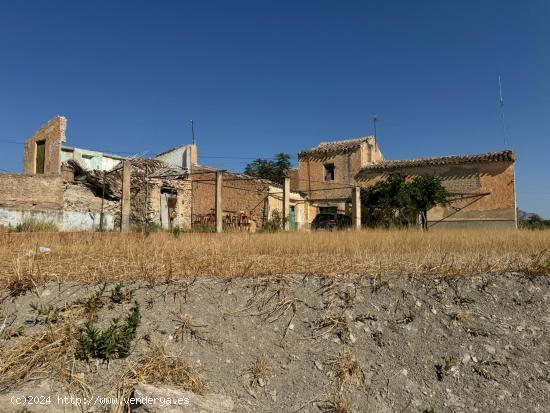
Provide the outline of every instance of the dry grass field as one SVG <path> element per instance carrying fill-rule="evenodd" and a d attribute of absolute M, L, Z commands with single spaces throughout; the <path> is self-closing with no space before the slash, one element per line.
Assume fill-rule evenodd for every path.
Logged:
<path fill-rule="evenodd" d="M 148 386 L 164 385 L 205 398 L 210 393 L 230 398 L 237 412 L 331 412 L 392 411 L 515 411 L 544 412 L 550 384 L 546 339 L 550 326 L 549 306 L 550 274 L 550 231 L 410 231 L 387 231 L 231 234 L 193 234 L 47 233 L 11 233 L 0 235 L 0 411 L 14 412 L 47 410 L 22 410 L 11 402 L 14 396 L 67 396 L 114 399 L 117 403 L 98 406 L 93 412 L 137 412 L 162 410 L 130 410 L 124 398 Z M 53 403 L 47 412 L 77 412 L 88 410 Z"/>
<path fill-rule="evenodd" d="M 429 275 L 470 275 L 501 272 L 525 272 L 548 273 L 550 264 L 550 231 L 513 231 L 463 230 L 422 232 L 416 231 L 376 231 L 340 232 L 229 234 L 181 234 L 177 237 L 166 233 L 156 233 L 146 236 L 139 234 L 97 233 L 17 233 L 0 235 L 0 283 L 4 286 L 20 287 L 38 285 L 46 281 L 84 281 L 88 282 L 145 280 L 152 283 L 194 276 L 217 276 L 221 277 L 311 274 L 331 275 L 344 273 L 384 275 L 388 274 Z M 40 246 L 52 250 L 47 253 L 40 252 Z"/>

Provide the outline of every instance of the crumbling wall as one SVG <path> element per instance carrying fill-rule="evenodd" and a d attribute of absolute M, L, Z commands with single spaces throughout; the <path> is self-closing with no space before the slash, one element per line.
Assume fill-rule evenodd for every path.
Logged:
<path fill-rule="evenodd" d="M 66 182 L 64 185 L 64 191 L 63 195 L 64 205 L 63 209 L 65 214 L 66 220 L 65 226 L 75 229 L 90 230 L 99 230 L 100 226 L 102 206 L 102 198 L 95 193 L 92 189 L 82 184 Z M 118 229 L 120 222 L 120 201 L 104 199 L 103 202 L 103 230 L 113 230 Z"/>
<path fill-rule="evenodd" d="M 161 189 L 166 188 L 170 188 L 177 191 L 176 215 L 172 222 L 172 226 L 189 229 L 191 225 L 192 189 L 190 180 L 151 179 L 149 182 L 148 195 L 148 212 L 147 216 L 148 222 L 152 223 L 161 224 Z M 131 223 L 142 223 L 144 219 L 144 212 L 145 192 L 142 187 L 139 192 L 133 192 L 133 196 L 131 202 L 131 214 L 130 219 Z"/>
<path fill-rule="evenodd" d="M 62 116 L 56 116 L 45 124 L 39 129 L 25 142 L 24 151 L 24 158 L 23 162 L 24 168 L 24 174 L 33 174 L 37 173 L 36 167 L 37 143 L 41 141 L 45 142 L 44 175 L 56 174 L 60 174 L 61 170 L 61 149 L 62 145 L 66 140 L 65 133 L 67 125 L 67 119 Z"/>
<path fill-rule="evenodd" d="M 0 174 L 0 225 L 14 227 L 28 220 L 33 220 L 54 223 L 61 231 L 93 230 L 99 227 L 101 207 L 101 198 L 94 195 L 93 191 L 89 188 L 79 184 L 65 183 L 60 175 L 42 175 Z M 106 201 L 105 206 L 104 229 L 114 229 L 116 202 Z"/>

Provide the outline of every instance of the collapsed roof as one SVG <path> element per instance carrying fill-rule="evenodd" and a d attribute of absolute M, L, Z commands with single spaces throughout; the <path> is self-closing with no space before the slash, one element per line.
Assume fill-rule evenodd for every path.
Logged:
<path fill-rule="evenodd" d="M 91 170 L 87 170 L 75 160 L 69 160 L 65 164 L 73 170 L 75 181 L 80 182 L 89 187 L 97 194 L 102 194 L 104 190 L 105 198 L 116 200 L 121 199 L 122 195 L 122 162 L 116 167 L 109 171 Z M 128 160 L 132 168 L 131 181 L 131 187 L 144 187 L 146 179 L 165 179 L 169 180 L 180 179 L 188 179 L 188 172 L 180 168 L 169 165 L 162 161 L 154 159 L 148 159 L 137 158 Z"/>

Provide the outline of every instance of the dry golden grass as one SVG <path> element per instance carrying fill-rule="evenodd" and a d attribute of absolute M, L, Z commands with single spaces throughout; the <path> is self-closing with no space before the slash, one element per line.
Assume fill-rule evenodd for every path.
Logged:
<path fill-rule="evenodd" d="M 89 282 L 127 280 L 144 280 L 155 282 L 195 276 L 218 276 L 223 277 L 297 274 L 323 274 L 328 275 L 340 273 L 466 275 L 492 272 L 525 271 L 548 273 L 550 265 L 550 231 L 502 230 L 436 230 L 423 233 L 415 230 L 404 231 L 369 230 L 358 232 L 338 232 L 230 234 L 182 234 L 177 238 L 167 233 L 156 233 L 146 237 L 141 234 L 95 233 L 16 233 L 0 235 L 0 283 L 22 289 L 28 289 L 47 280 L 61 281 L 76 280 Z M 40 246 L 51 247 L 51 254 L 32 254 Z"/>
<path fill-rule="evenodd" d="M 78 318 L 82 316 L 82 307 L 76 306 L 63 311 L 56 323 L 47 325 L 44 329 L 30 336 L 22 338 L 13 346 L 0 345 L 0 392 L 23 382 L 54 376 L 59 381 L 65 384 L 70 391 L 75 390 L 89 392 L 88 385 L 74 371 L 74 355 L 78 342 L 78 326 L 76 325 Z"/>

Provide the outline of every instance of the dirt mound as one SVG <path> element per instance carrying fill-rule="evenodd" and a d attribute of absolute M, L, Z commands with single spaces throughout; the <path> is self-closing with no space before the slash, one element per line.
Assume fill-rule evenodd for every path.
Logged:
<path fill-rule="evenodd" d="M 8 404 L 6 397 L 36 379 L 54 379 L 67 394 L 119 398 L 129 395 L 138 383 L 168 384 L 192 391 L 221 394 L 232 398 L 236 412 L 409 412 L 486 411 L 544 412 L 550 403 L 550 375 L 548 334 L 550 329 L 550 278 L 517 274 L 448 278 L 349 276 L 327 277 L 307 276 L 219 279 L 202 278 L 153 286 L 143 283 L 100 286 L 72 283 L 48 284 L 17 298 L 5 297 L 1 307 L 0 382 L 1 410 L 16 411 L 22 407 Z M 137 301 L 140 319 L 126 354 L 120 348 L 108 362 L 101 360 L 101 349 L 82 357 L 83 333 L 92 325 L 100 333 L 110 329 L 115 317 L 118 330 L 126 333 Z M 23 344 L 42 339 L 35 352 L 21 355 Z M 106 402 L 82 409 L 98 412 L 114 408 L 114 402 Z M 39 353 L 40 346 L 53 350 Z M 33 354 L 43 354 L 38 361 Z"/>

